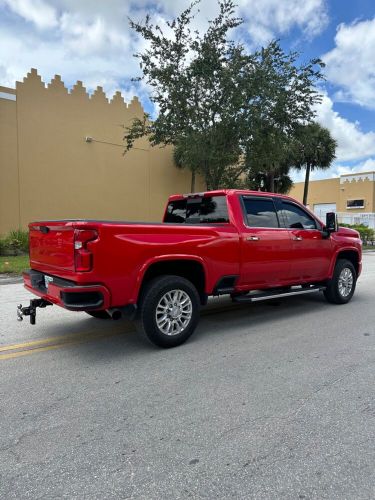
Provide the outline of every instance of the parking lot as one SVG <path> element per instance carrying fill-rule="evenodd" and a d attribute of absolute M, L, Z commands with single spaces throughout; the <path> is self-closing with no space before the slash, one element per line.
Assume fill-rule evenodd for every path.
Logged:
<path fill-rule="evenodd" d="M 53 307 L 38 311 L 36 325 L 15 322 L 16 305 L 32 297 L 18 284 L 0 285 L 0 396 L 1 400 L 0 497 L 6 499 L 68 498 L 91 499 L 124 498 L 149 499 L 209 498 L 280 499 L 371 499 L 375 497 L 375 258 L 374 252 L 365 254 L 363 271 L 353 300 L 345 307 L 328 304 L 321 293 L 286 299 L 277 302 L 234 306 L 227 300 L 214 300 L 203 314 L 197 332 L 185 345 L 171 350 L 158 350 L 135 331 L 130 323 L 95 320 L 82 313 L 72 313 Z"/>

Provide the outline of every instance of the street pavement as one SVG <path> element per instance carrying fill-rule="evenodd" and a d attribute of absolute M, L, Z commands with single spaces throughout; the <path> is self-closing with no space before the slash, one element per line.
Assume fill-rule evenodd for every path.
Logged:
<path fill-rule="evenodd" d="M 375 252 L 364 255 L 364 268 L 354 297 L 349 304 L 342 306 L 328 304 L 321 293 L 286 299 L 271 304 L 259 303 L 232 307 L 228 300 L 214 300 L 202 318 L 197 331 L 185 345 L 169 350 L 157 349 L 135 331 L 130 323 L 96 320 L 82 313 L 70 313 L 54 306 L 38 311 L 36 326 L 15 321 L 15 310 L 18 303 L 26 303 L 31 296 L 18 284 L 0 285 L 0 499 L 7 499 L 213 499 L 374 499 L 375 492 Z"/>

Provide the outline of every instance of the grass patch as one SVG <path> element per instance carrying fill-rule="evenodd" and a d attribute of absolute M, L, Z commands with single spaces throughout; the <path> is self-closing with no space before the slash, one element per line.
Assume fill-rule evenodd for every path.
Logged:
<path fill-rule="evenodd" d="M 375 245 L 363 245 L 362 249 L 365 250 L 374 250 L 375 252 Z"/>
<path fill-rule="evenodd" d="M 29 268 L 29 255 L 20 255 L 18 256 L 0 256 L 0 274 L 4 273 L 9 274 L 21 275 L 22 271 Z"/>

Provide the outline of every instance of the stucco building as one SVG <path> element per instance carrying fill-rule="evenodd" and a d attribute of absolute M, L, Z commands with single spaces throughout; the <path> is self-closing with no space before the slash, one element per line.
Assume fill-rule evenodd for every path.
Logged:
<path fill-rule="evenodd" d="M 375 171 L 341 175 L 339 178 L 310 181 L 309 185 L 308 200 L 308 205 L 311 210 L 324 220 L 326 212 L 336 212 L 340 222 L 352 224 L 365 224 L 375 229 Z M 294 185 L 289 194 L 302 202 L 303 196 L 304 182 L 301 182 Z"/>
<path fill-rule="evenodd" d="M 174 166 L 171 148 L 151 148 L 146 140 L 138 141 L 135 148 L 124 156 L 124 127 L 130 124 L 132 118 L 144 116 L 142 106 L 136 97 L 127 105 L 118 91 L 109 102 L 100 86 L 90 97 L 79 80 L 69 92 L 57 74 L 47 86 L 43 82 L 36 70 L 32 69 L 22 82 L 17 82 L 15 88 L 0 87 L 0 235 L 18 227 L 25 228 L 31 220 L 62 218 L 90 218 L 151 221 L 161 219 L 167 197 L 174 192 L 190 192 L 191 178 L 189 171 L 179 170 Z M 203 185 L 198 180 L 196 189 L 202 189 Z"/>

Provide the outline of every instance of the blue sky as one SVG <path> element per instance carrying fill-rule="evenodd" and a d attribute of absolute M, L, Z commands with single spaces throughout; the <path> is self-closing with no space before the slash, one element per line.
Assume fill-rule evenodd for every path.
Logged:
<path fill-rule="evenodd" d="M 284 49 L 302 51 L 301 60 L 320 56 L 326 63 L 326 83 L 322 85 L 323 101 L 316 109 L 318 121 L 329 129 L 338 142 L 337 159 L 329 171 L 313 173 L 313 179 L 331 177 L 354 171 L 375 170 L 375 2 L 370 0 L 237 0 L 238 13 L 244 20 L 243 26 L 233 37 L 245 41 L 250 50 L 260 47 L 274 38 L 279 38 Z M 109 97 L 117 90 L 121 89 L 126 101 L 137 93 L 147 110 L 150 104 L 147 98 L 149 88 L 144 85 L 136 88 L 130 79 L 140 73 L 133 53 L 144 48 L 144 42 L 128 30 L 128 16 L 140 21 L 148 12 L 161 27 L 189 4 L 188 0 L 166 0 L 162 1 L 138 0 L 110 0 L 99 2 L 91 0 L 0 0 L 0 85 L 15 87 L 15 80 L 22 80 L 31 67 L 36 67 L 46 83 L 59 73 L 68 88 L 81 79 L 90 93 L 101 84 Z M 216 0 L 202 0 L 194 22 L 196 29 L 203 30 L 217 9 Z M 295 173 L 294 180 L 300 180 L 301 176 Z"/>

